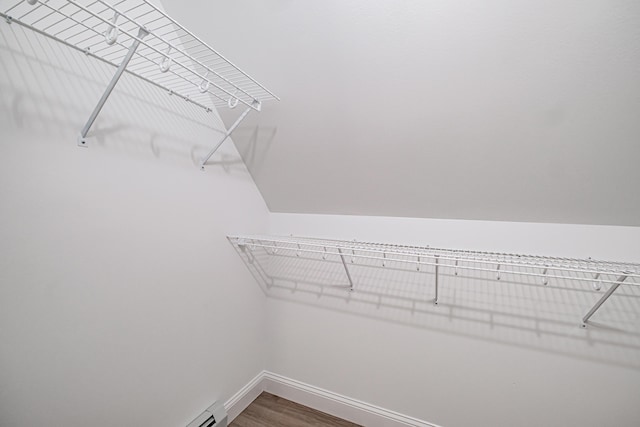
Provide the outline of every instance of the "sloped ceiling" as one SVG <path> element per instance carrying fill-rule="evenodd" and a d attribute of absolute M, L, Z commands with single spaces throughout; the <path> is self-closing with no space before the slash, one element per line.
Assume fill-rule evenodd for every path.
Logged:
<path fill-rule="evenodd" d="M 279 0 L 162 0 L 169 13 L 281 97 L 282 102 L 265 105 L 262 113 L 250 115 L 233 137 L 270 209 L 277 212 L 345 214 L 621 225 L 640 225 L 640 2 L 636 0 L 539 0 L 523 1 L 333 0 L 301 1 Z M 238 109 L 222 113 L 228 124 L 241 113 Z"/>

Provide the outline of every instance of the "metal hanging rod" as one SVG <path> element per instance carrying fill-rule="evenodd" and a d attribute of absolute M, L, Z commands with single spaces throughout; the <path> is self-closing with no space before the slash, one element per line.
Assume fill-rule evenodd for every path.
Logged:
<path fill-rule="evenodd" d="M 261 111 L 262 102 L 280 99 L 279 98 L 183 26 L 146 0 L 116 0 L 112 3 L 102 0 L 0 0 L 0 15 L 9 23 L 16 23 L 119 68 L 80 135 L 78 145 L 86 146 L 85 138 L 92 124 L 121 75 L 126 72 L 167 91 L 171 95 L 175 95 L 208 111 L 216 107 L 234 108 L 242 103 L 248 111 Z M 227 134 L 216 147 L 228 137 Z"/>
<path fill-rule="evenodd" d="M 444 268 L 458 275 L 459 270 L 489 272 L 495 274 L 496 280 L 500 280 L 505 275 L 511 275 L 541 278 L 541 285 L 548 285 L 550 280 L 567 280 L 591 283 L 596 292 L 605 284 L 611 285 L 603 296 L 583 318 L 582 326 L 586 326 L 589 319 L 623 282 L 628 286 L 640 286 L 640 284 L 632 281 L 640 279 L 640 264 L 557 257 L 462 250 L 338 240 L 318 239 L 301 237 L 247 236 L 228 236 L 230 242 L 239 247 L 246 253 L 258 248 L 264 249 L 269 256 L 285 256 L 293 254 L 301 259 L 305 253 L 308 259 L 342 263 L 352 290 L 355 284 L 344 259 L 344 254 L 349 254 L 351 261 L 360 260 L 363 266 L 374 266 L 387 267 L 391 265 L 406 265 L 418 272 L 424 271 L 421 266 L 433 266 L 435 293 L 434 303 L 438 303 L 439 276 Z"/>

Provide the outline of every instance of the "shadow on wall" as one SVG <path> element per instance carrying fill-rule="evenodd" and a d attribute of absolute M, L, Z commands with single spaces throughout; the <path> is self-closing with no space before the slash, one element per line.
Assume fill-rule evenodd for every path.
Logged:
<path fill-rule="evenodd" d="M 538 277 L 503 274 L 498 281 L 495 273 L 441 268 L 439 274 L 438 306 L 434 304 L 435 274 L 433 266 L 421 266 L 419 270 L 408 270 L 406 264 L 386 262 L 384 267 L 379 263 L 345 255 L 345 260 L 354 283 L 354 291 L 349 291 L 349 283 L 342 261 L 335 255 L 322 260 L 322 255 L 300 254 L 293 250 L 281 249 L 274 254 L 263 248 L 244 250 L 233 245 L 267 296 L 430 330 L 500 343 L 602 363 L 640 370 L 640 290 L 638 286 L 622 286 L 596 313 L 586 329 L 581 327 L 581 319 L 607 289 L 596 291 L 591 284 L 567 279 L 550 279 L 546 287 Z"/>
<path fill-rule="evenodd" d="M 277 127 L 254 126 L 240 127 L 235 130 L 233 136 L 233 142 L 241 157 L 234 156 L 232 158 L 224 153 L 217 159 L 209 160 L 206 165 L 220 165 L 225 171 L 229 172 L 231 167 L 235 165 L 245 165 L 254 173 L 258 173 L 266 155 L 277 133 Z"/>
<path fill-rule="evenodd" d="M 0 26 L 0 122 L 3 127 L 27 129 L 48 143 L 76 144 L 77 136 L 115 72 L 115 68 L 16 24 L 8 24 L 3 21 Z M 103 149 L 130 156 L 149 157 L 180 163 L 188 162 L 188 167 L 199 167 L 201 158 L 221 139 L 226 130 L 222 121 L 216 111 L 208 112 L 137 78 L 125 72 L 88 134 L 88 149 Z M 235 172 L 246 173 L 242 160 L 227 141 L 207 164 L 211 167 L 220 165 L 227 174 Z"/>
<path fill-rule="evenodd" d="M 233 134 L 233 141 L 244 163 L 251 172 L 255 178 L 261 174 L 266 157 L 277 134 L 278 128 L 268 119 L 277 108 L 277 105 L 273 103 L 267 103 L 262 106 L 260 114 L 249 115 L 243 123 L 244 126 L 239 127 Z M 220 112 L 223 120 L 229 125 L 235 121 L 235 116 L 233 110 L 224 110 Z"/>

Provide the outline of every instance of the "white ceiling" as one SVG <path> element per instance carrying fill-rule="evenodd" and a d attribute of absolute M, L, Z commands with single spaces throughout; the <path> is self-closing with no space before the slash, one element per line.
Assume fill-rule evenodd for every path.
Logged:
<path fill-rule="evenodd" d="M 262 114 L 252 114 L 234 134 L 235 141 L 271 211 L 292 212 L 626 225 L 640 225 L 640 0 L 540 0 L 522 1 L 332 0 L 302 1 L 280 0 L 162 0 L 169 13 L 281 97 L 282 102 L 265 105 Z M 228 124 L 240 111 L 223 114 Z"/>

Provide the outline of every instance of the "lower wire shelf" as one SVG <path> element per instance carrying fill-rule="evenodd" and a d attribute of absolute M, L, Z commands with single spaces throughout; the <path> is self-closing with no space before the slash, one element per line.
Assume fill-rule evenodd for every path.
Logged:
<path fill-rule="evenodd" d="M 311 261 L 315 263 L 330 263 L 340 267 L 346 281 L 337 280 L 328 285 L 318 285 L 342 288 L 348 291 L 358 291 L 358 286 L 353 277 L 352 268 L 356 266 L 381 268 L 390 267 L 407 271 L 433 273 L 434 304 L 439 304 L 440 277 L 444 274 L 456 276 L 463 272 L 481 272 L 485 275 L 492 275 L 498 281 L 505 278 L 534 280 L 545 287 L 552 281 L 563 282 L 570 281 L 589 285 L 595 293 L 608 286 L 600 298 L 582 318 L 581 326 L 586 327 L 590 319 L 621 285 L 635 287 L 640 286 L 640 264 L 584 259 L 463 250 L 379 243 L 287 236 L 227 236 L 247 264 L 256 264 L 259 256 L 278 257 Z M 259 272 L 268 285 L 274 281 L 262 267 Z"/>

